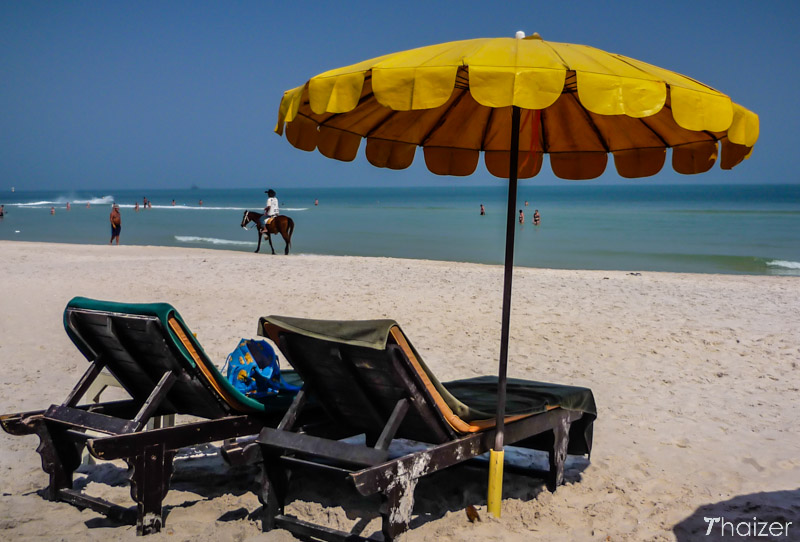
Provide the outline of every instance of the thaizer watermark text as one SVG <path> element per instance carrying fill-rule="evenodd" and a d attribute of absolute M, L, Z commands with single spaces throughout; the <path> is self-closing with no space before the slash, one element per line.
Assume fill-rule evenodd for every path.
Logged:
<path fill-rule="evenodd" d="M 727 521 L 722 517 L 705 517 L 703 518 L 707 525 L 706 536 L 714 534 L 719 534 L 720 536 L 743 537 L 789 537 L 790 528 L 793 522 L 780 522 L 776 521 L 770 522 L 764 521 L 760 521 L 755 517 L 750 521 Z"/>

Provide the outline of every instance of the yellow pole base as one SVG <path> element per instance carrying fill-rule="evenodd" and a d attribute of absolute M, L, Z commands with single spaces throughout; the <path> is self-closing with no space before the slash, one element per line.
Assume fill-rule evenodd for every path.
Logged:
<path fill-rule="evenodd" d="M 502 487 L 503 479 L 504 450 L 499 451 L 490 450 L 489 467 L 489 477 L 487 503 L 487 509 L 490 514 L 499 519 L 501 515 Z"/>

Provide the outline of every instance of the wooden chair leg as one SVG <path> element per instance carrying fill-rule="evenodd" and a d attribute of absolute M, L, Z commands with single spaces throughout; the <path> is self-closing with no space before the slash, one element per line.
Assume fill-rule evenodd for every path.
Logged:
<path fill-rule="evenodd" d="M 153 445 L 145 448 L 141 454 L 128 460 L 131 471 L 131 496 L 137 504 L 137 535 L 145 535 L 159 532 L 164 524 L 162 502 L 168 491 L 173 470 L 174 451 L 165 451 L 164 445 Z"/>
<path fill-rule="evenodd" d="M 82 446 L 66 436 L 64 432 L 52 427 L 43 422 L 38 422 L 36 429 L 36 433 L 40 440 L 37 450 L 41 457 L 43 470 L 49 474 L 49 484 L 44 497 L 51 501 L 59 501 L 59 491 L 63 489 L 70 489 L 73 485 L 73 474 L 81 462 L 80 450 Z"/>
<path fill-rule="evenodd" d="M 261 464 L 261 470 L 258 481 L 259 485 L 258 498 L 262 505 L 262 532 L 272 531 L 276 526 L 276 517 L 283 514 L 288 487 L 289 475 L 287 469 L 280 464 L 280 456 L 266 453 Z"/>
<path fill-rule="evenodd" d="M 396 479 L 396 483 L 381 494 L 381 503 L 380 512 L 382 519 L 382 532 L 385 542 L 390 542 L 409 529 L 414 503 L 414 492 L 418 479 Z"/>
<path fill-rule="evenodd" d="M 558 423 L 553 429 L 553 446 L 549 453 L 550 472 L 547 481 L 547 487 L 549 491 L 555 492 L 558 487 L 563 484 L 564 466 L 566 458 L 569 439 L 569 432 L 570 424 L 565 416 L 560 418 Z"/>

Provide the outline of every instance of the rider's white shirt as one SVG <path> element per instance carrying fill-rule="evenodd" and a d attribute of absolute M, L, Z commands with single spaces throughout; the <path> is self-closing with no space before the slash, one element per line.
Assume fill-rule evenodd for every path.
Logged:
<path fill-rule="evenodd" d="M 277 198 L 273 197 L 267 199 L 265 208 L 269 207 L 269 211 L 265 214 L 270 217 L 275 216 L 279 214 L 279 206 Z"/>

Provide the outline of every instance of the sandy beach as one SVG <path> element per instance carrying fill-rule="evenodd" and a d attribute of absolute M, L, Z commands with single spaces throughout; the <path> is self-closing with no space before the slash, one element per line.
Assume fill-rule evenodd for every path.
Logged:
<path fill-rule="evenodd" d="M 510 474 L 505 477 L 503 517 L 495 520 L 485 513 L 485 473 L 473 468 L 451 469 L 417 486 L 415 516 L 406 541 L 550 540 L 671 541 L 707 540 L 705 517 L 721 517 L 728 521 L 790 521 L 789 535 L 775 540 L 800 540 L 800 437 L 797 419 L 800 376 L 800 278 L 609 271 L 577 271 L 519 268 L 515 269 L 508 376 L 591 387 L 599 409 L 591 461 L 573 457 L 567 464 L 566 484 L 550 495 L 541 481 Z M 166 302 L 175 306 L 219 367 L 241 337 L 255 337 L 258 317 L 271 314 L 319 318 L 356 319 L 391 318 L 398 321 L 441 381 L 497 372 L 502 274 L 501 266 L 399 259 L 321 256 L 274 256 L 212 250 L 140 246 L 102 246 L 0 242 L 0 279 L 3 309 L 0 315 L 0 358 L 6 366 L 0 384 L 0 413 L 39 409 L 62 402 L 88 365 L 64 332 L 61 313 L 74 295 L 129 302 Z M 167 505 L 166 529 L 147 540 L 193 541 L 293 540 L 285 530 L 262 534 L 252 515 L 259 506 L 250 470 L 227 468 L 213 446 L 178 458 Z M 48 483 L 35 450 L 37 438 L 0 435 L 0 538 L 19 542 L 59 540 L 135 540 L 135 528 L 116 524 L 91 511 L 46 501 L 37 492 Z M 380 538 L 380 521 L 354 496 L 320 477 L 299 475 L 287 512 L 336 528 Z M 84 466 L 76 479 L 93 493 L 130 506 L 123 463 Z M 463 507 L 474 504 L 484 521 L 469 524 Z"/>

